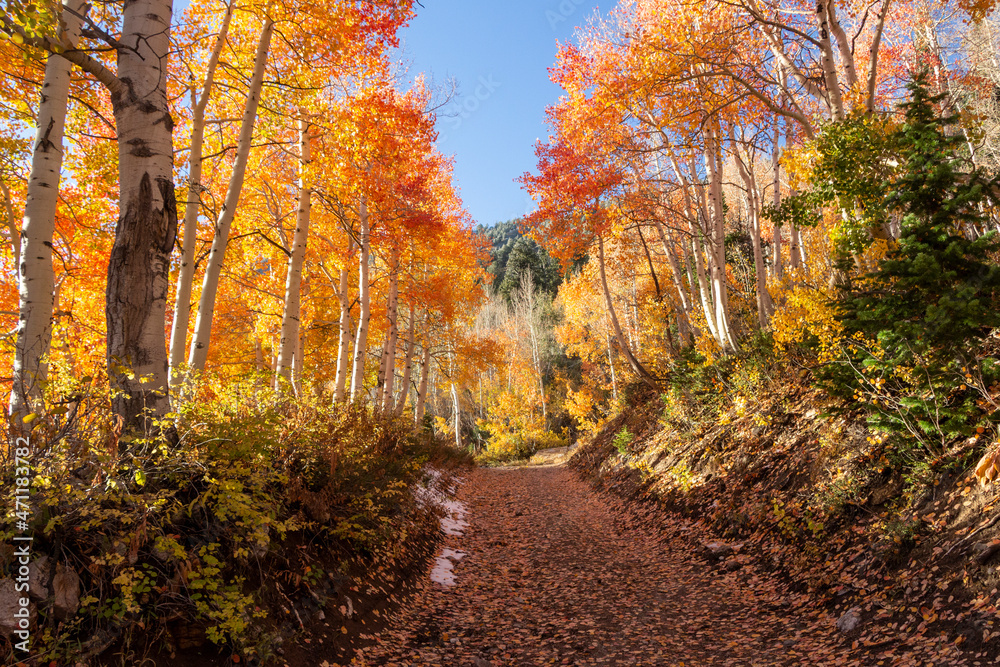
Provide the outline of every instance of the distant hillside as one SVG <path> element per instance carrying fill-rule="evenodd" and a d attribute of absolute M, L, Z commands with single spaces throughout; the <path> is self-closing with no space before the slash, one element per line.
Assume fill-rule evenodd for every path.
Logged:
<path fill-rule="evenodd" d="M 520 285 L 521 277 L 526 271 L 530 271 L 536 288 L 554 298 L 563 278 L 559 264 L 537 242 L 521 233 L 519 227 L 520 219 L 497 223 L 492 226 L 478 225 L 476 232 L 489 240 L 492 246 L 492 260 L 486 270 L 493 276 L 492 289 L 509 301 L 512 292 Z"/>

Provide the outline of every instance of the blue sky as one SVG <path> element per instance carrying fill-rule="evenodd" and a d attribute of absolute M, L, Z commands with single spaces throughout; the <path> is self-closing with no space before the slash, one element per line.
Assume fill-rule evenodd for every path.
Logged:
<path fill-rule="evenodd" d="M 421 72 L 433 77 L 434 84 L 443 88 L 450 78 L 458 83 L 457 95 L 438 117 L 439 149 L 456 158 L 455 177 L 466 207 L 477 222 L 489 224 L 518 217 L 532 210 L 532 201 L 513 179 L 535 168 L 534 140 L 546 138 L 544 107 L 558 100 L 560 89 L 549 81 L 547 69 L 555 61 L 556 41 L 569 41 L 576 26 L 585 25 L 598 5 L 592 0 L 422 0 L 423 7 L 417 7 L 417 17 L 401 33 L 401 57 L 409 62 L 411 76 Z"/>

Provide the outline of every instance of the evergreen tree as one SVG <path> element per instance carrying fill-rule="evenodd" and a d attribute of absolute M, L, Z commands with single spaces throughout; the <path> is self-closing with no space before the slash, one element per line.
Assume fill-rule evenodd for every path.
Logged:
<path fill-rule="evenodd" d="M 895 182 L 888 187 L 884 207 L 900 217 L 901 236 L 877 270 L 843 285 L 838 312 L 849 340 L 845 361 L 827 368 L 822 377 L 839 392 L 881 396 L 869 405 L 872 425 L 907 433 L 936 453 L 947 438 L 971 432 L 975 425 L 970 420 L 977 412 L 973 393 L 967 385 L 992 372 L 976 358 L 986 334 L 1000 325 L 997 297 L 1000 292 L 1000 268 L 994 262 L 1000 243 L 994 232 L 977 235 L 987 226 L 982 210 L 997 183 L 975 168 L 966 173 L 959 172 L 963 142 L 960 135 L 947 133 L 957 118 L 939 116 L 934 109 L 943 97 L 930 94 L 925 74 L 919 74 L 909 86 L 910 100 L 903 105 L 905 124 L 898 130 L 899 168 Z"/>

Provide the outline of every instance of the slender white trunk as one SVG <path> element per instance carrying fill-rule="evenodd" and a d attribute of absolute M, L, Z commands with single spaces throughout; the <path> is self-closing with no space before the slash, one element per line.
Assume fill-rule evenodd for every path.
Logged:
<path fill-rule="evenodd" d="M 644 382 L 652 387 L 656 387 L 656 382 L 645 368 L 635 357 L 629 347 L 617 318 L 607 281 L 603 238 L 598 234 L 599 268 L 600 278 L 608 315 L 610 319 L 616 339 L 628 363 Z"/>
<path fill-rule="evenodd" d="M 819 29 L 820 63 L 823 73 L 827 97 L 828 97 L 832 120 L 838 121 L 844 119 L 844 109 L 837 70 L 830 37 L 830 4 L 836 0 L 817 0 L 816 10 Z"/>
<path fill-rule="evenodd" d="M 393 249 L 391 260 L 390 275 L 390 288 L 388 297 L 387 310 L 388 328 L 386 344 L 384 350 L 384 379 L 383 394 L 377 402 L 386 414 L 394 409 L 395 360 L 398 337 L 398 295 L 400 254 L 398 249 Z"/>
<path fill-rule="evenodd" d="M 415 349 L 415 308 L 412 302 L 409 307 L 409 315 L 408 336 L 405 354 L 404 367 L 398 399 L 395 406 L 394 412 L 397 417 L 403 414 L 408 394 L 413 363 L 413 356 Z"/>
<path fill-rule="evenodd" d="M 748 153 L 745 161 L 741 153 L 740 147 L 736 142 L 735 136 L 731 134 L 730 139 L 739 173 L 746 189 L 747 211 L 750 222 L 755 271 L 757 299 L 758 321 L 761 328 L 766 329 L 773 310 L 773 304 L 766 285 L 766 270 L 761 242 L 760 197 L 756 182 L 753 176 L 753 166 Z"/>
<path fill-rule="evenodd" d="M 354 360 L 350 390 L 351 401 L 360 400 L 364 390 L 363 386 L 367 351 L 368 328 L 370 316 L 370 288 L 369 277 L 370 239 L 369 216 L 366 202 L 362 200 L 359 213 L 360 223 L 359 280 L 359 294 L 360 308 L 355 346 Z"/>
<path fill-rule="evenodd" d="M 13 385 L 10 398 L 11 423 L 20 429 L 24 417 L 38 407 L 47 377 L 48 363 L 47 356 L 51 343 L 54 302 L 55 274 L 52 262 L 52 247 L 63 153 L 63 142 L 69 90 L 71 63 L 55 54 L 47 58 L 38 111 L 37 125 L 27 189 L 22 232 L 18 235 L 10 213 L 13 206 L 8 205 L 8 219 L 18 275 L 19 299 L 19 318 L 13 366 Z M 63 42 L 75 46 L 80 36 L 82 0 L 66 0 L 61 16 Z M 9 190 L 4 187 L 5 199 L 9 202 Z"/>
<path fill-rule="evenodd" d="M 455 444 L 456 448 L 461 449 L 461 414 L 458 394 L 455 383 L 451 382 L 451 390 L 454 406 L 454 417 L 455 439 Z"/>
<path fill-rule="evenodd" d="M 293 361 L 292 375 L 291 382 L 296 398 L 302 398 L 305 385 L 303 376 L 304 368 L 304 353 L 306 342 L 305 337 L 306 333 L 305 329 L 300 327 L 296 343 Z"/>
<path fill-rule="evenodd" d="M 791 225 L 790 229 L 789 250 L 789 264 L 791 269 L 795 270 L 799 269 L 801 264 L 800 249 L 800 233 L 797 227 Z"/>
<path fill-rule="evenodd" d="M 669 240 L 663 227 L 659 220 L 654 220 L 654 224 L 660 239 L 663 250 L 671 270 L 672 281 L 678 296 L 679 303 L 676 309 L 678 324 L 678 332 L 681 345 L 687 345 L 693 332 L 690 319 L 691 305 L 688 298 L 688 293 L 684 285 L 683 274 L 676 255 L 676 249 L 673 243 Z"/>
<path fill-rule="evenodd" d="M 192 97 L 191 142 L 189 164 L 189 184 L 183 224 L 183 237 L 170 342 L 169 363 L 171 388 L 176 391 L 180 384 L 181 374 L 179 367 L 185 361 L 188 329 L 190 322 L 191 300 L 195 263 L 195 255 L 202 186 L 204 130 L 205 124 L 205 111 L 210 98 L 219 59 L 227 38 L 233 12 L 231 3 L 228 8 L 207 65 L 205 81 L 200 95 L 196 95 L 194 87 L 191 92 Z"/>
<path fill-rule="evenodd" d="M 299 198 L 295 232 L 293 237 L 292 252 L 288 260 L 285 294 L 277 366 L 277 377 L 290 380 L 294 363 L 295 349 L 299 342 L 301 325 L 301 295 L 302 271 L 307 247 L 311 207 L 311 190 L 307 174 L 308 166 L 311 161 L 310 149 L 309 124 L 304 118 L 299 120 Z"/>
<path fill-rule="evenodd" d="M 421 377 L 417 393 L 416 405 L 414 414 L 415 420 L 415 425 L 419 428 L 422 423 L 424 418 L 429 381 L 429 375 L 431 367 L 431 349 L 427 339 L 422 342 L 423 350 L 423 355 L 421 365 Z"/>
<path fill-rule="evenodd" d="M 350 346 L 353 340 L 354 326 L 350 311 L 351 305 L 349 297 L 350 281 L 350 275 L 349 264 L 353 257 L 356 247 L 353 238 L 349 237 L 348 244 L 347 260 L 340 272 L 340 287 L 337 294 L 340 307 L 340 313 L 338 343 L 338 354 L 334 401 L 339 402 L 343 401 L 346 393 L 346 383 L 350 368 Z"/>
<path fill-rule="evenodd" d="M 14 210 L 12 198 L 9 187 L 2 181 L 0 181 L 0 192 L 3 196 L 5 223 L 7 227 L 10 241 L 14 267 L 16 272 L 20 273 L 21 255 L 21 238 L 20 225 Z"/>
<path fill-rule="evenodd" d="M 241 125 L 234 164 L 225 201 L 215 227 L 215 232 L 203 281 L 202 290 L 188 362 L 189 369 L 195 373 L 204 370 L 208 355 L 215 304 L 231 226 L 237 209 L 243 185 L 250 150 L 273 28 L 273 21 L 266 19 L 255 54 L 254 68 Z"/>
<path fill-rule="evenodd" d="M 617 379 L 613 355 L 613 349 L 610 324 L 606 328 L 606 336 L 608 353 L 608 357 L 612 386 L 612 395 L 614 400 L 617 401 L 618 397 Z"/>
<path fill-rule="evenodd" d="M 711 283 L 715 310 L 714 314 L 721 347 L 725 350 L 735 349 L 735 344 L 731 334 L 728 318 L 728 294 L 726 280 L 724 213 L 722 198 L 722 174 L 718 159 L 719 147 L 717 134 L 714 128 L 706 128 L 704 158 L 709 181 L 708 199 L 710 206 L 709 239 L 710 245 L 709 250 Z"/>
<path fill-rule="evenodd" d="M 776 128 L 774 132 L 774 145 L 772 155 L 773 183 L 772 203 L 775 210 L 779 208 L 782 200 L 781 193 L 780 168 L 780 151 L 778 147 L 778 143 L 780 136 L 779 130 Z M 782 246 L 782 228 L 775 223 L 773 227 L 772 264 L 772 276 L 780 281 L 783 273 Z"/>

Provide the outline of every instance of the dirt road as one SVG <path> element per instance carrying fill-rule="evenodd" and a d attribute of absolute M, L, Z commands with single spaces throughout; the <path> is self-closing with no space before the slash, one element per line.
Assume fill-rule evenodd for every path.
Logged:
<path fill-rule="evenodd" d="M 455 583 L 449 587 L 429 580 L 372 645 L 356 655 L 353 665 L 527 666 L 532 665 L 824 665 L 877 664 L 849 656 L 850 640 L 839 635 L 834 618 L 797 596 L 779 595 L 766 578 L 736 556 L 723 568 L 702 557 L 678 527 L 656 526 L 628 516 L 563 467 L 476 470 L 459 490 L 459 498 L 467 504 L 469 526 L 463 535 L 447 537 L 446 548 L 466 554 L 454 566 Z"/>

